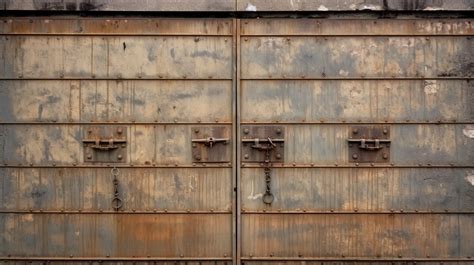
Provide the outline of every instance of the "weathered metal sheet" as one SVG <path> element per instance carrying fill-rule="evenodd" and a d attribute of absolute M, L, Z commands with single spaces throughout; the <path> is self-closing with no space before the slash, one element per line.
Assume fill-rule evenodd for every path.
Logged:
<path fill-rule="evenodd" d="M 129 168 L 120 168 L 118 177 L 120 195 L 124 203 L 121 210 L 126 212 L 139 211 L 150 213 L 168 211 L 202 211 L 210 213 L 211 211 L 231 213 L 232 209 L 232 199 L 230 191 L 232 186 L 231 168 L 143 168 L 139 169 Z M 1 168 L 0 180 L 3 188 L 0 191 L 0 211 L 67 211 L 71 212 L 84 211 L 111 211 L 113 179 L 110 168 Z"/>
<path fill-rule="evenodd" d="M 359 35 L 364 36 L 392 36 L 401 35 L 405 36 L 430 35 L 472 35 L 474 30 L 472 20 L 466 19 L 405 19 L 391 20 L 369 19 L 351 19 L 351 18 L 336 20 L 338 19 L 276 19 L 254 20 L 245 20 L 241 25 L 241 36 L 253 36 L 257 35 L 264 36 L 276 36 L 281 35 L 302 36 L 323 35 L 332 36 L 336 35 L 349 36 Z"/>
<path fill-rule="evenodd" d="M 265 190 L 265 184 L 262 169 L 258 168 L 243 168 L 242 173 L 242 184 L 241 188 L 242 200 L 242 208 L 245 212 L 262 211 L 285 211 L 306 212 L 317 211 L 328 214 L 335 212 L 397 212 L 447 212 L 474 211 L 473 185 L 469 182 L 474 173 L 474 169 L 457 169 L 443 168 L 435 170 L 427 168 L 342 168 L 275 168 L 272 173 L 272 191 L 275 197 L 272 207 L 268 207 L 261 202 L 261 197 Z"/>
<path fill-rule="evenodd" d="M 474 219 L 469 215 L 374 215 L 368 214 L 346 215 L 318 215 L 268 214 L 252 215 L 243 214 L 242 223 L 246 229 L 242 231 L 243 246 L 242 251 L 243 257 L 285 257 L 340 257 L 340 261 L 347 257 L 391 257 L 395 259 L 401 257 L 428 257 L 433 258 L 468 257 L 474 254 L 472 247 L 472 235 L 474 227 Z"/>
<path fill-rule="evenodd" d="M 2 256 L 52 256 L 67 257 L 71 255 L 81 257 L 104 257 L 108 256 L 125 257 L 139 256 L 176 257 L 182 255 L 188 257 L 222 257 L 231 255 L 232 250 L 231 215 L 187 214 L 174 214 L 152 215 L 148 214 L 120 215 L 103 214 L 75 215 L 62 214 L 48 215 L 27 214 L 23 215 L 11 214 L 2 214 L 0 225 L 4 232 L 1 236 L 0 252 Z"/>
<path fill-rule="evenodd" d="M 232 68 L 231 51 L 232 41 L 223 37 L 208 37 L 176 36 L 172 37 L 132 36 L 111 37 L 45 36 L 26 37 L 22 36 L 4 36 L 2 40 L 0 78 L 50 78 L 54 79 L 71 78 L 102 78 L 125 79 L 129 78 L 182 79 L 231 79 Z M 200 65 L 206 65 L 206 67 L 197 67 Z"/>
<path fill-rule="evenodd" d="M 104 122 L 108 121 L 125 122 L 157 122 L 178 123 L 217 122 L 232 122 L 231 109 L 232 91 L 230 82 L 222 80 L 99 80 L 46 80 L 39 82 L 32 80 L 12 80 L 8 81 L 0 81 L 0 101 L 3 107 L 0 116 L 0 120 L 7 122 Z"/>
<path fill-rule="evenodd" d="M 11 164 L 36 165 L 50 165 L 54 163 L 58 166 L 64 165 L 83 164 L 83 150 L 82 141 L 84 130 L 82 125 L 67 125 L 51 124 L 47 126 L 37 125 L 21 125 L 17 124 L 5 126 L 3 133 L 0 137 L 0 141 L 4 142 L 4 147 L 0 155 L 0 161 Z M 153 164 L 174 166 L 175 165 L 191 165 L 193 161 L 191 141 L 193 136 L 191 130 L 192 125 L 175 125 L 127 125 L 127 152 L 128 160 L 123 163 L 152 166 Z M 226 147 L 231 150 L 231 144 Z"/>
<path fill-rule="evenodd" d="M 473 59 L 472 48 L 472 40 L 468 37 L 433 37 L 428 38 L 422 37 L 246 37 L 241 45 L 242 52 L 241 63 L 246 66 L 242 68 L 242 79 L 291 78 L 303 79 L 310 78 L 388 78 L 468 77 L 472 71 L 470 63 Z"/>
<path fill-rule="evenodd" d="M 242 121 L 247 122 L 329 122 L 333 121 L 360 122 L 397 122 L 408 123 L 412 122 L 465 121 L 472 121 L 474 112 L 473 106 L 474 94 L 474 84 L 468 80 L 435 80 L 426 79 L 422 80 L 314 80 L 310 81 L 292 80 L 276 80 L 242 81 Z M 335 108 L 332 99 L 336 99 L 338 104 Z"/>

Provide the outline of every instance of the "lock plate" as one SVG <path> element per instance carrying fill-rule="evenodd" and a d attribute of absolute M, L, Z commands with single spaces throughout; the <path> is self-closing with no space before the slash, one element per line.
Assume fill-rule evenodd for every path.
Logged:
<path fill-rule="evenodd" d="M 348 153 L 350 162 L 359 163 L 385 163 L 390 162 L 390 129 L 388 126 L 372 125 L 366 126 L 360 125 L 350 127 L 348 143 Z"/>
<path fill-rule="evenodd" d="M 231 154 L 232 148 L 230 142 L 230 132 L 228 127 L 222 126 L 208 126 L 206 127 L 202 126 L 200 127 L 192 127 L 191 129 L 192 141 L 191 139 L 192 149 L 192 158 L 194 163 L 215 162 L 230 162 L 231 158 Z"/>
<path fill-rule="evenodd" d="M 127 128 L 123 126 L 111 126 L 106 125 L 102 126 L 89 126 L 84 128 L 83 135 L 83 145 L 84 161 L 91 163 L 125 163 L 127 160 Z"/>
<path fill-rule="evenodd" d="M 285 128 L 282 126 L 274 126 L 266 125 L 262 126 L 258 125 L 258 126 L 247 125 L 242 127 L 241 131 L 242 143 L 242 149 L 241 158 L 242 162 L 261 162 L 265 161 L 265 152 L 258 151 L 255 147 L 259 146 L 264 146 L 268 144 L 268 138 L 270 138 L 275 145 L 271 152 L 270 162 L 284 162 L 284 148 Z"/>

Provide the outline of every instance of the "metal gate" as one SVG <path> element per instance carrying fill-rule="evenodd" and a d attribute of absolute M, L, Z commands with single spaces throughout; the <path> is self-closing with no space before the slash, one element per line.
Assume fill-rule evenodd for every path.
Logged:
<path fill-rule="evenodd" d="M 473 122 L 474 88 L 472 84 L 472 19 L 175 19 L 153 18 L 14 18 L 1 20 L 0 105 L 0 259 L 9 263 L 28 261 L 62 263 L 101 262 L 105 263 L 260 264 L 471 264 L 474 253 L 474 173 Z"/>

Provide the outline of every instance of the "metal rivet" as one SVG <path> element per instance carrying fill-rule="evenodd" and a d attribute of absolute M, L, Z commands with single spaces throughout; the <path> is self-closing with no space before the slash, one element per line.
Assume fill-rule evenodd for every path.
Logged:
<path fill-rule="evenodd" d="M 388 154 L 386 153 L 383 154 L 383 159 L 388 159 Z"/>
<path fill-rule="evenodd" d="M 247 128 L 245 128 L 243 132 L 246 134 L 250 133 L 249 132 L 249 129 Z"/>
<path fill-rule="evenodd" d="M 356 128 L 355 128 L 352 130 L 353 134 L 357 134 L 358 133 L 358 129 Z"/>
<path fill-rule="evenodd" d="M 123 157 L 120 153 L 117 157 L 118 160 L 122 160 L 123 158 Z"/>
<path fill-rule="evenodd" d="M 123 132 L 123 130 L 120 126 L 118 129 L 117 127 L 117 132 L 118 134 L 122 134 Z"/>
<path fill-rule="evenodd" d="M 358 155 L 357 154 L 353 154 L 352 157 L 354 159 L 358 159 Z"/>
<path fill-rule="evenodd" d="M 276 154 L 276 158 L 279 159 L 281 159 L 281 154 Z"/>
<path fill-rule="evenodd" d="M 248 154 L 244 154 L 244 158 L 247 159 L 249 158 L 249 155 Z"/>
<path fill-rule="evenodd" d="M 195 128 L 194 132 L 197 133 L 199 133 L 200 130 L 197 128 Z"/>

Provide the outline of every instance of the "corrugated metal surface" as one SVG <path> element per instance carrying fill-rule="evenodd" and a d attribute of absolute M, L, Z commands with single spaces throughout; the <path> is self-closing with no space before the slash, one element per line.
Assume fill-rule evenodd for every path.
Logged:
<path fill-rule="evenodd" d="M 17 18 L 0 20 L 0 185 L 0 259 L 15 264 L 50 262 L 54 264 L 100 262 L 114 264 L 153 263 L 168 264 L 366 264 L 471 264 L 473 255 L 474 166 L 473 125 L 474 111 L 472 19 L 232 19 L 84 18 Z M 265 190 L 264 164 L 243 162 L 240 143 L 243 126 L 279 125 L 284 131 L 284 161 L 271 164 L 271 191 L 276 198 L 270 206 L 261 200 Z M 111 163 L 86 163 L 83 144 L 89 126 L 119 126 L 126 130 L 125 161 L 119 163 L 118 188 L 124 206 L 117 213 L 113 207 L 114 189 Z M 347 140 L 353 125 L 382 125 L 390 130 L 390 161 L 383 163 L 351 163 Z M 226 147 L 228 160 L 216 163 L 197 161 L 191 141 L 199 134 L 195 127 L 217 131 L 222 127 L 231 142 Z"/>

